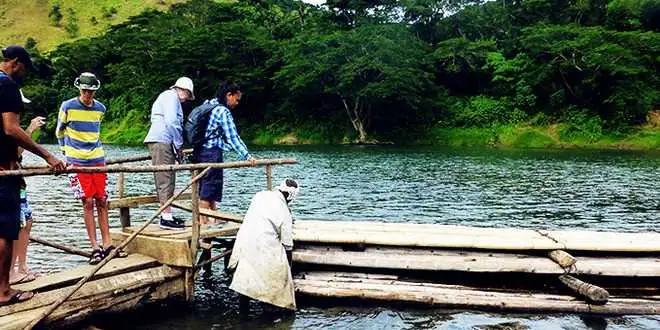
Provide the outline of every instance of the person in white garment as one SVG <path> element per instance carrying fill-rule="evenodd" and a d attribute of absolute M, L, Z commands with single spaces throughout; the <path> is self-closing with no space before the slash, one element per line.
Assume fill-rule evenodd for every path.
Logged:
<path fill-rule="evenodd" d="M 291 271 L 291 252 L 293 248 L 293 237 L 292 232 L 293 220 L 289 205 L 298 195 L 300 188 L 295 180 L 286 178 L 275 190 L 258 192 L 254 196 L 237 235 L 232 254 L 227 269 L 234 274 L 229 288 L 241 294 L 241 310 L 244 311 L 248 303 L 247 297 L 283 308 L 292 310 L 296 310 L 293 281 Z"/>

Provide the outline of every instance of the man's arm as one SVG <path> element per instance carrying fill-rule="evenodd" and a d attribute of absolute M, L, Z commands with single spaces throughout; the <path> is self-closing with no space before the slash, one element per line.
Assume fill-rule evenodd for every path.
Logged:
<path fill-rule="evenodd" d="M 20 118 L 19 113 L 9 112 L 2 113 L 3 129 L 6 135 L 14 139 L 19 146 L 31 152 L 47 161 L 50 166 L 57 170 L 62 170 L 66 167 L 65 163 L 53 155 L 40 145 L 36 144 L 26 132 L 19 126 Z"/>
<path fill-rule="evenodd" d="M 238 134 L 235 124 L 231 115 L 229 111 L 223 111 L 220 118 L 220 122 L 223 129 L 223 133 L 227 142 L 231 147 L 243 160 L 247 160 L 252 158 L 246 146 Z"/>
<path fill-rule="evenodd" d="M 182 134 L 183 128 L 182 129 L 183 111 L 180 102 L 177 96 L 175 94 L 174 97 L 168 98 L 164 100 L 160 100 L 160 104 L 163 108 L 164 118 L 166 124 L 167 130 L 172 138 L 174 146 L 177 150 L 181 149 L 183 145 L 183 138 Z"/>
<path fill-rule="evenodd" d="M 58 141 L 58 143 L 62 152 L 64 152 L 64 142 L 65 132 L 67 124 L 67 113 L 63 106 L 60 106 L 55 134 Z"/>

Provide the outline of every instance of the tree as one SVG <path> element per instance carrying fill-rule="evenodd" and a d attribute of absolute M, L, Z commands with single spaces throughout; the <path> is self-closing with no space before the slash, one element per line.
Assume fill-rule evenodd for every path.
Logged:
<path fill-rule="evenodd" d="M 417 109 L 432 82 L 427 60 L 427 48 L 403 26 L 389 25 L 365 25 L 349 31 L 339 31 L 324 35 L 310 34 L 303 35 L 291 41 L 282 54 L 283 65 L 274 78 L 287 85 L 293 94 L 314 93 L 318 95 L 333 95 L 337 105 L 344 110 L 357 136 L 357 142 L 369 142 L 370 123 L 378 115 L 385 116 L 404 113 L 409 116 L 414 115 L 408 111 Z M 393 107 L 390 102 L 395 100 L 400 103 Z"/>

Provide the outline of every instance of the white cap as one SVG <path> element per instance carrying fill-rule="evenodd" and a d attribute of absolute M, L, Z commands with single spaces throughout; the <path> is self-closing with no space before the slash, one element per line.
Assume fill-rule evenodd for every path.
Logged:
<path fill-rule="evenodd" d="M 22 102 L 27 104 L 32 102 L 30 101 L 32 100 L 30 100 L 24 96 L 24 95 L 22 91 L 22 89 L 19 89 L 21 97 L 22 97 Z"/>
<path fill-rule="evenodd" d="M 193 82 L 190 78 L 186 77 L 181 77 L 177 79 L 175 83 L 172 87 L 176 87 L 187 90 L 191 93 L 191 99 L 194 100 L 195 98 L 193 88 L 194 90 L 193 84 Z"/>

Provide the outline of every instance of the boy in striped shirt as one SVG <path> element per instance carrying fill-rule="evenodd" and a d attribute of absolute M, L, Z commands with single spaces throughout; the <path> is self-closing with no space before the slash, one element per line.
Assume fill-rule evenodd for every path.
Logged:
<path fill-rule="evenodd" d="M 62 103 L 59 112 L 56 133 L 60 147 L 66 157 L 67 161 L 75 167 L 100 166 L 105 166 L 105 155 L 100 139 L 100 125 L 107 108 L 94 98 L 95 93 L 100 87 L 100 82 L 94 74 L 86 72 L 81 74 L 74 82 L 74 86 L 80 90 L 80 96 L 73 98 Z M 107 173 L 77 173 L 69 176 L 71 186 L 75 198 L 82 201 L 85 225 L 93 251 L 89 263 L 97 264 L 114 249 L 111 242 L 109 230 L 106 186 L 107 182 Z M 103 244 L 106 248 L 105 250 L 98 244 L 96 236 L 96 227 L 94 219 L 94 207 L 96 207 Z M 118 256 L 125 257 L 126 253 L 121 250 Z"/>

